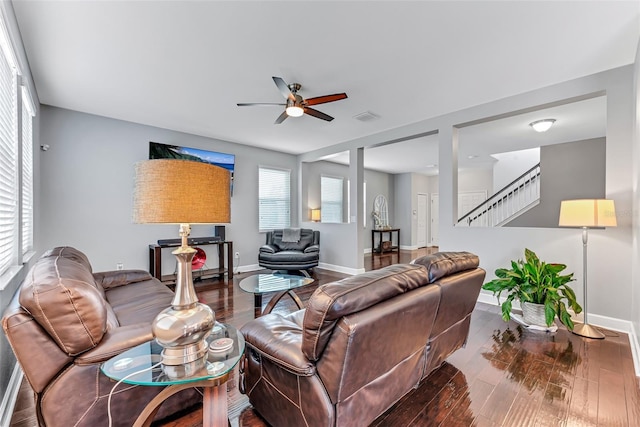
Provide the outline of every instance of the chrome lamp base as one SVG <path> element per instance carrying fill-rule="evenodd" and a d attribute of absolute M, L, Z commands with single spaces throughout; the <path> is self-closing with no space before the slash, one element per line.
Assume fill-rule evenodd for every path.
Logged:
<path fill-rule="evenodd" d="M 175 295 L 170 306 L 161 312 L 155 319 L 152 325 L 153 334 L 158 344 L 163 347 L 162 356 L 163 371 L 170 378 L 178 378 L 187 377 L 205 368 L 208 351 L 206 339 L 210 334 L 215 322 L 213 310 L 208 306 L 199 302 L 194 288 L 192 274 L 192 260 L 197 251 L 186 244 L 190 229 L 187 224 L 181 225 L 182 246 L 172 252 L 176 257 L 178 262 Z"/>
<path fill-rule="evenodd" d="M 589 324 L 583 323 L 585 324 L 575 324 L 572 332 L 577 335 L 589 338 L 596 339 L 604 339 L 605 335 L 597 328 Z"/>

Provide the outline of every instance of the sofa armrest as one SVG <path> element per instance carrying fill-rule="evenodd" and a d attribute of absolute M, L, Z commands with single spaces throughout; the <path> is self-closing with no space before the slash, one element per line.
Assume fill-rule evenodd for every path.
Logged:
<path fill-rule="evenodd" d="M 244 325 L 241 330 L 248 348 L 256 351 L 263 357 L 267 358 L 284 369 L 296 375 L 303 376 L 313 376 L 316 371 L 315 365 L 306 358 L 301 349 L 302 337 L 302 327 L 289 318 L 274 313 L 263 316 Z"/>
<path fill-rule="evenodd" d="M 98 346 L 76 357 L 75 362 L 78 365 L 88 365 L 105 362 L 116 355 L 121 353 L 135 346 L 149 341 L 153 339 L 151 325 L 147 323 L 139 323 L 116 328 L 110 330 L 106 333 Z"/>
<path fill-rule="evenodd" d="M 274 253 L 278 251 L 276 247 L 274 245 L 266 244 L 261 246 L 259 252 L 266 253 Z"/>
<path fill-rule="evenodd" d="M 144 281 L 153 279 L 149 272 L 142 270 L 120 270 L 118 271 L 109 271 L 94 273 L 93 275 L 96 282 L 102 286 L 105 290 L 125 285 L 132 283 Z"/>
<path fill-rule="evenodd" d="M 311 245 L 304 249 L 304 253 L 314 253 L 319 252 L 319 245 Z"/>

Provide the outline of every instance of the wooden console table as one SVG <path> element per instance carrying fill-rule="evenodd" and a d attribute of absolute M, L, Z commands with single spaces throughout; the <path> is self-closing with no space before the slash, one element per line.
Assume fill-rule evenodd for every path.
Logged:
<path fill-rule="evenodd" d="M 216 245 L 218 249 L 218 268 L 199 270 L 193 272 L 196 277 L 202 279 L 216 277 L 223 279 L 226 273 L 229 279 L 233 279 L 233 246 L 231 241 L 221 241 L 217 242 L 200 243 L 194 246 Z M 162 276 L 162 257 L 161 248 L 180 247 L 179 243 L 174 244 L 149 244 L 149 270 L 152 276 L 159 280 L 164 284 L 171 285 L 176 283 L 176 274 L 166 275 Z M 226 250 L 226 264 L 225 261 L 225 248 Z"/>
<path fill-rule="evenodd" d="M 392 252 L 390 251 L 396 250 L 399 254 L 400 242 L 400 230 L 401 229 L 397 228 L 382 230 L 384 229 L 372 229 L 372 242 L 371 247 L 372 253 L 382 253 L 386 251 Z M 383 251 L 382 244 L 384 237 L 385 233 L 389 233 L 389 239 L 392 243 L 391 247 Z M 375 244 L 375 236 L 377 233 L 379 235 L 379 239 L 377 247 Z M 393 233 L 396 233 L 396 245 L 393 244 Z"/>

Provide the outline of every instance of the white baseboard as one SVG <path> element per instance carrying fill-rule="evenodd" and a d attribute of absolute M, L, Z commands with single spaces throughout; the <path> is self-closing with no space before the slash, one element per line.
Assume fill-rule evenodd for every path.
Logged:
<path fill-rule="evenodd" d="M 630 330 L 628 334 L 630 343 L 635 371 L 636 376 L 640 377 L 640 346 L 638 340 L 638 336 L 634 326 L 632 322 L 630 322 Z"/>
<path fill-rule="evenodd" d="M 360 269 L 356 269 L 342 266 L 335 265 L 324 263 L 319 263 L 318 267 L 320 268 L 338 272 L 341 273 L 352 275 L 360 274 L 365 272 L 364 268 Z"/>
<path fill-rule="evenodd" d="M 0 427 L 9 427 L 15 406 L 23 376 L 23 373 L 18 363 L 16 363 L 12 372 L 4 397 L 0 406 Z"/>
<path fill-rule="evenodd" d="M 247 272 L 260 270 L 264 269 L 264 268 L 257 264 L 252 264 L 254 265 L 246 265 L 240 266 L 234 269 L 234 274 L 239 274 Z"/>
<path fill-rule="evenodd" d="M 628 337 L 633 359 L 636 376 L 640 376 L 640 347 L 635 329 L 631 321 L 594 314 L 588 314 L 588 320 L 589 324 L 613 331 L 626 333 Z M 481 292 L 477 300 L 479 302 L 497 306 L 500 304 L 495 296 L 487 293 Z M 518 301 L 513 301 L 513 309 L 520 309 L 520 305 Z M 577 320 L 582 321 L 582 315 L 576 316 Z"/>

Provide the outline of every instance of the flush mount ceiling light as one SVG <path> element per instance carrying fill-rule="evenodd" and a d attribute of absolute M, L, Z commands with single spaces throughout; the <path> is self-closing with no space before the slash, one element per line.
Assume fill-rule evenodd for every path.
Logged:
<path fill-rule="evenodd" d="M 541 120 L 535 121 L 529 124 L 535 131 L 540 132 L 545 132 L 554 124 L 556 120 L 554 119 L 543 119 Z"/>

